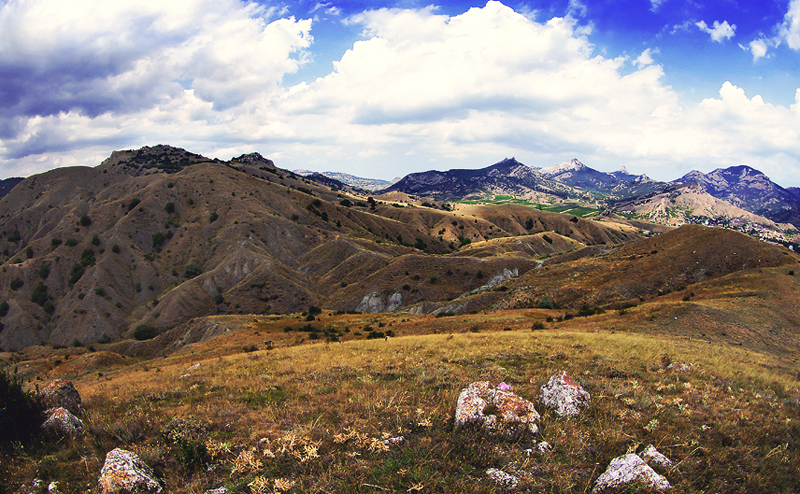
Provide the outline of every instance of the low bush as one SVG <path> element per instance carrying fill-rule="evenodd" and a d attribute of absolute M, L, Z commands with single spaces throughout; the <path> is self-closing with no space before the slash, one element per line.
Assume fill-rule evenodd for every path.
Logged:
<path fill-rule="evenodd" d="M 154 338 L 158 335 L 156 328 L 148 325 L 139 325 L 134 331 L 134 338 L 138 341 L 142 341 L 149 340 Z"/>
<path fill-rule="evenodd" d="M 16 371 L 12 374 L 9 370 L 1 370 L 0 375 L 0 411 L 0 443 L 9 443 L 13 441 L 28 442 L 39 433 L 43 417 L 44 406 L 36 392 L 28 392 L 23 389 L 23 382 L 21 377 Z"/>

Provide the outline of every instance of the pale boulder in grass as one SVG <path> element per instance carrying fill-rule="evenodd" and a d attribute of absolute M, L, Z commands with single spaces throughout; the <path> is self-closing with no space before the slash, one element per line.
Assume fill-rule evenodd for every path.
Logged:
<path fill-rule="evenodd" d="M 596 481 L 592 492 L 596 494 L 608 488 L 615 488 L 631 484 L 639 484 L 651 489 L 662 491 L 672 487 L 666 478 L 655 471 L 648 463 L 665 468 L 672 465 L 671 461 L 655 449 L 652 444 L 647 446 L 641 456 L 634 454 L 627 454 L 613 459 L 606 470 Z"/>
<path fill-rule="evenodd" d="M 589 406 L 591 396 L 575 381 L 564 371 L 560 371 L 552 376 L 548 382 L 540 389 L 539 398 L 540 402 L 560 416 L 569 416 L 578 415 L 581 409 Z"/>
<path fill-rule="evenodd" d="M 40 396 L 42 400 L 48 408 L 64 408 L 74 415 L 79 416 L 83 414 L 82 400 L 77 390 L 71 381 L 60 379 L 56 379 L 49 384 L 39 392 Z"/>
<path fill-rule="evenodd" d="M 45 431 L 72 436 L 76 436 L 80 434 L 84 431 L 84 425 L 82 421 L 68 410 L 61 407 L 48 409 L 46 412 L 47 418 L 40 428 Z"/>
<path fill-rule="evenodd" d="M 538 431 L 535 421 L 541 417 L 531 402 L 520 397 L 513 392 L 497 389 L 487 381 L 479 381 L 471 384 L 462 390 L 458 398 L 455 419 L 456 427 L 462 427 L 472 424 L 482 425 L 486 430 L 513 433 L 527 429 L 534 433 Z M 496 407 L 497 414 L 485 415 L 484 410 L 490 405 Z"/>
<path fill-rule="evenodd" d="M 134 453 L 120 448 L 116 448 L 107 454 L 98 482 L 100 490 L 103 494 L 126 492 L 135 493 L 162 493 L 162 488 L 151 469 Z"/>
<path fill-rule="evenodd" d="M 491 468 L 486 471 L 488 477 L 499 486 L 503 487 L 508 490 L 514 490 L 520 485 L 520 479 L 517 477 L 495 468 Z"/>

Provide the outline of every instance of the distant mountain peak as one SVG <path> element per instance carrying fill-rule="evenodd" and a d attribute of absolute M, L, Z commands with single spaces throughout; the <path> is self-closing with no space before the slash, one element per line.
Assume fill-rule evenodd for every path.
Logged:
<path fill-rule="evenodd" d="M 265 158 L 258 152 L 251 152 L 253 153 L 244 154 L 240 156 L 232 158 L 231 162 L 241 163 L 246 165 L 255 166 L 266 164 L 274 166 L 272 160 Z"/>
<path fill-rule="evenodd" d="M 622 166 L 619 171 L 619 173 L 625 174 L 627 175 L 631 175 L 625 166 Z"/>
<path fill-rule="evenodd" d="M 579 171 L 584 169 L 587 167 L 577 159 L 573 159 L 548 167 L 543 168 L 539 170 L 539 171 L 546 176 L 554 176 L 559 175 L 563 173 Z"/>

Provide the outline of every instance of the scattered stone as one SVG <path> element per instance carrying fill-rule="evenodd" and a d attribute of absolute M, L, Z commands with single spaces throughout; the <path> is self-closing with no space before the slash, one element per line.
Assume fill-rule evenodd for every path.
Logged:
<path fill-rule="evenodd" d="M 49 431 L 71 436 L 76 436 L 80 434 L 84 431 L 84 425 L 82 421 L 65 408 L 58 407 L 49 409 L 46 412 L 47 418 L 40 428 L 45 431 Z"/>
<path fill-rule="evenodd" d="M 78 392 L 70 380 L 56 379 L 40 391 L 40 396 L 45 404 L 49 408 L 64 408 L 74 415 L 79 416 L 83 414 L 82 400 Z"/>
<path fill-rule="evenodd" d="M 98 480 L 99 488 L 103 494 L 122 492 L 130 492 L 137 493 L 144 492 L 161 493 L 162 489 L 153 472 L 136 454 L 126 450 L 118 448 L 108 452 Z"/>
<path fill-rule="evenodd" d="M 534 422 L 541 417 L 531 402 L 520 397 L 512 392 L 496 389 L 487 381 L 480 381 L 471 384 L 462 390 L 458 398 L 455 419 L 456 427 L 463 427 L 470 424 L 479 424 L 489 431 L 497 430 L 509 433 L 519 432 L 527 428 L 533 433 L 538 433 L 538 428 Z M 484 415 L 484 410 L 491 405 L 497 409 L 497 414 Z"/>
<path fill-rule="evenodd" d="M 654 465 L 658 467 L 665 468 L 669 468 L 673 465 L 671 461 L 665 456 L 656 450 L 656 448 L 650 443 L 641 454 L 641 458 L 649 465 Z"/>
<path fill-rule="evenodd" d="M 191 377 L 190 374 L 182 374 L 182 375 L 177 378 L 179 379 L 185 379 Z"/>
<path fill-rule="evenodd" d="M 187 368 L 187 372 L 190 371 L 195 370 L 199 368 L 200 368 L 201 364 L 200 363 L 196 363 Z"/>
<path fill-rule="evenodd" d="M 588 407 L 591 397 L 588 393 L 564 371 L 560 371 L 552 376 L 548 382 L 541 389 L 539 395 L 539 399 L 544 405 L 553 410 L 560 416 L 579 415 L 581 407 Z"/>
<path fill-rule="evenodd" d="M 642 458 L 635 454 L 626 454 L 612 460 L 605 472 L 596 480 L 592 493 L 597 493 L 609 488 L 613 488 L 631 484 L 636 482 L 644 484 L 646 487 L 658 490 L 664 490 L 672 488 L 667 479 L 654 471 Z"/>
<path fill-rule="evenodd" d="M 58 481 L 54 481 L 49 484 L 47 489 L 49 494 L 54 494 L 59 493 L 58 486 L 59 482 Z"/>
<path fill-rule="evenodd" d="M 229 492 L 227 488 L 223 487 L 218 488 L 206 491 L 205 494 L 228 494 Z"/>
<path fill-rule="evenodd" d="M 486 472 L 490 479 L 500 486 L 510 490 L 516 489 L 520 482 L 519 478 L 515 476 L 498 469 L 490 468 Z"/>
<path fill-rule="evenodd" d="M 677 372 L 683 372 L 687 371 L 691 369 L 691 366 L 680 362 L 672 362 L 666 369 L 671 370 Z"/>
<path fill-rule="evenodd" d="M 400 444 L 404 442 L 406 437 L 402 436 L 398 436 L 400 437 L 393 437 L 385 440 L 382 442 L 386 445 L 395 444 Z"/>
<path fill-rule="evenodd" d="M 547 442 L 544 441 L 537 444 L 537 448 L 540 453 L 547 453 L 552 450 L 552 446 Z"/>

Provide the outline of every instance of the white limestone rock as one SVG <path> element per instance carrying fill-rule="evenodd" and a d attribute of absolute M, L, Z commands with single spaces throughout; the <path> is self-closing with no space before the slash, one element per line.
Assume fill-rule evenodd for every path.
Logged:
<path fill-rule="evenodd" d="M 642 458 L 635 454 L 626 454 L 612 460 L 605 472 L 596 480 L 592 493 L 596 494 L 608 488 L 613 488 L 634 483 L 640 483 L 649 488 L 660 490 L 666 490 L 671 488 L 671 486 L 665 477 L 661 476 L 650 467 Z"/>
<path fill-rule="evenodd" d="M 539 398 L 540 402 L 560 416 L 569 416 L 578 415 L 581 409 L 589 406 L 591 395 L 587 392 L 564 371 L 560 371 L 552 376 L 548 382 L 540 389 Z"/>
<path fill-rule="evenodd" d="M 140 493 L 154 493 L 158 494 L 162 492 L 162 488 L 151 469 L 134 453 L 120 448 L 108 452 L 98 480 L 100 491 L 104 494 L 123 492 Z"/>

